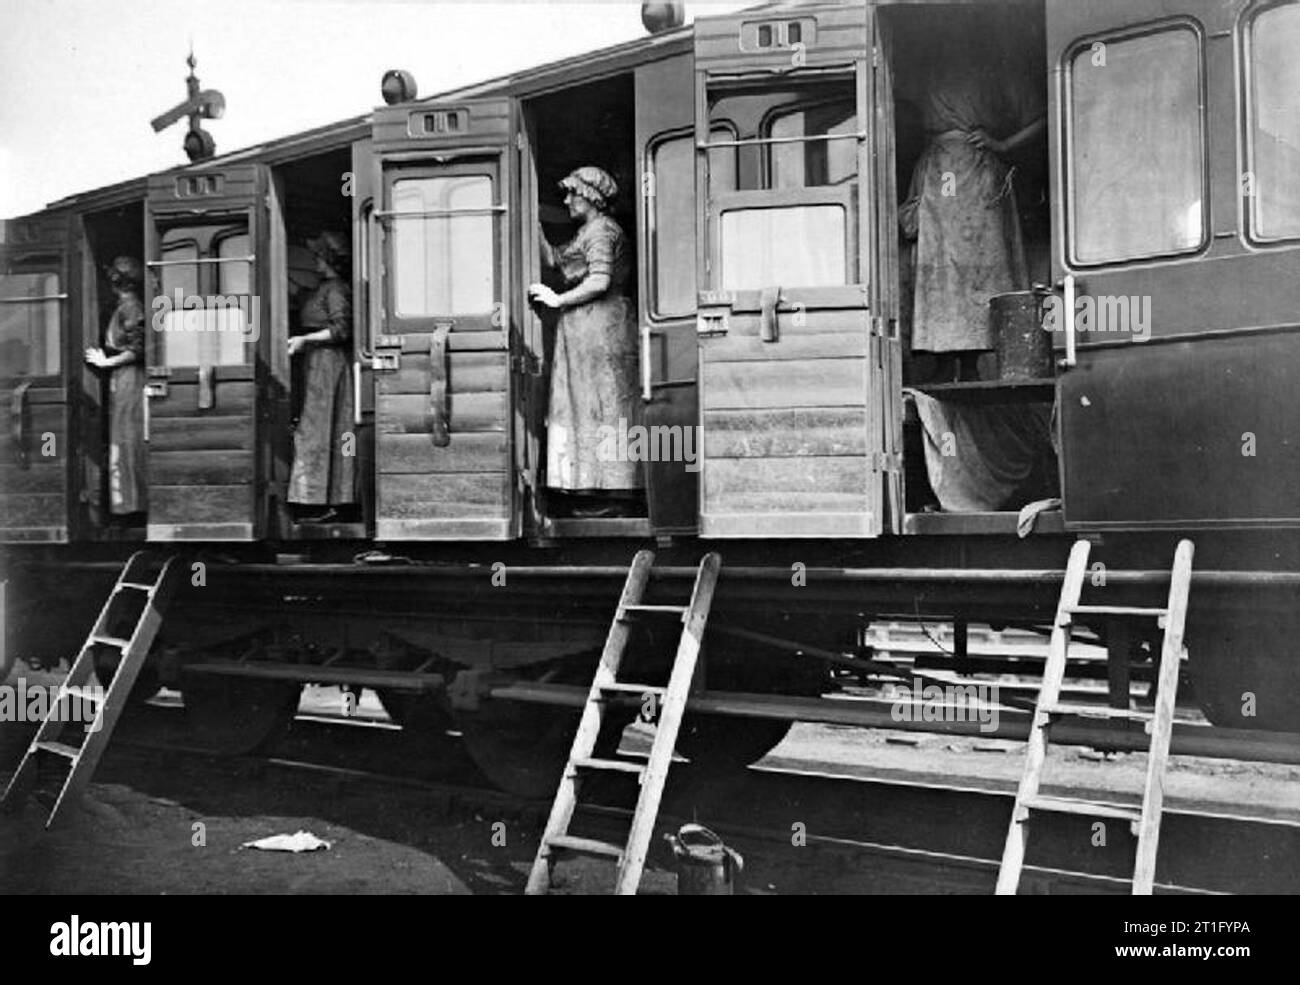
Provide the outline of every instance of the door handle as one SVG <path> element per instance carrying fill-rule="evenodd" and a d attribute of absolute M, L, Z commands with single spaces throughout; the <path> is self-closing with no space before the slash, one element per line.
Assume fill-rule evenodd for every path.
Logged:
<path fill-rule="evenodd" d="M 11 394 L 11 438 L 15 448 L 17 465 L 23 469 L 29 468 L 29 409 L 28 392 L 31 385 L 30 381 L 23 381 L 15 386 Z"/>
<path fill-rule="evenodd" d="M 1073 274 L 1066 274 L 1063 280 L 1064 303 L 1065 313 L 1066 351 L 1064 363 L 1065 368 L 1073 368 L 1077 363 L 1076 349 L 1075 312 L 1077 285 Z"/>
<path fill-rule="evenodd" d="M 454 325 L 450 320 L 436 323 L 429 345 L 429 414 L 433 444 L 438 447 L 446 447 L 450 442 L 450 414 L 447 383 L 448 371 L 447 339 Z"/>

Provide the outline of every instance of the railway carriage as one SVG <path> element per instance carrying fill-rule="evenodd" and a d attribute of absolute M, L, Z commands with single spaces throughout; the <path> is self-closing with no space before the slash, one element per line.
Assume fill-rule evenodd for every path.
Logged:
<path fill-rule="evenodd" d="M 864 4 L 770 4 L 441 95 L 383 106 L 363 117 L 67 199 L 5 225 L 0 274 L 4 457 L 0 475 L 10 654 L 52 662 L 76 652 L 117 568 L 141 545 L 184 556 L 192 574 L 175 598 L 137 693 L 163 682 L 183 689 L 196 726 L 227 749 L 251 749 L 287 723 L 304 681 L 375 687 L 394 718 L 437 739 L 454 727 L 485 771 L 504 786 L 551 792 L 623 577 L 636 550 L 657 548 L 656 592 L 680 591 L 707 549 L 725 560 L 699 674 L 702 688 L 678 744 L 688 757 L 725 766 L 753 761 L 777 743 L 795 718 L 826 718 L 833 666 L 866 657 L 862 633 L 874 618 L 945 619 L 968 622 L 1037 627 L 1050 622 L 1070 541 L 1090 537 L 1115 575 L 1104 589 L 1118 604 L 1148 597 L 1182 535 L 1198 543 L 1188 639 L 1193 695 L 1217 725 L 1283 731 L 1300 729 L 1300 668 L 1291 649 L 1300 574 L 1296 377 L 1300 376 L 1300 132 L 1293 53 L 1300 44 L 1300 4 L 1270 0 L 1146 0 L 1122 5 L 1048 0 L 954 3 L 873 0 Z M 991 363 L 979 383 L 932 383 L 908 343 L 910 293 L 898 211 L 921 150 L 910 100 L 936 51 L 965 42 L 1016 68 L 1047 107 L 1047 139 L 1014 161 L 1037 304 L 1066 312 L 1038 373 L 1013 376 Z M 524 286 L 543 277 L 536 230 L 564 238 L 556 181 L 581 164 L 600 163 L 624 190 L 613 209 L 636 254 L 647 515 L 604 519 L 561 516 L 546 494 L 546 404 L 555 320 L 529 307 Z M 351 230 L 358 515 L 338 523 L 296 523 L 285 502 L 300 393 L 286 349 L 308 236 L 329 227 Z M 102 381 L 81 362 L 108 314 L 101 268 L 122 252 L 146 258 L 149 510 L 143 525 L 112 523 L 107 508 Z M 922 402 L 956 422 L 992 417 L 1030 423 L 1041 455 L 990 508 L 933 509 L 947 460 L 917 408 Z M 1103 628 L 1126 702 L 1130 657 L 1140 666 L 1148 641 L 1119 617 Z M 1099 333 L 1075 317 L 1083 299 L 1127 301 L 1135 318 Z M 633 641 L 636 660 L 666 662 L 671 634 L 649 628 Z"/>

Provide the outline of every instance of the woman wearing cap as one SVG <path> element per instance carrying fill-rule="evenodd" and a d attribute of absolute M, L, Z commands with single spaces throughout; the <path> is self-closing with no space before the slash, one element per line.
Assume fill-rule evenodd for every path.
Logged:
<path fill-rule="evenodd" d="M 140 294 L 145 270 L 139 260 L 128 256 L 118 256 L 107 270 L 108 281 L 119 299 L 105 329 L 103 347 L 89 347 L 84 354 L 86 363 L 108 372 L 109 392 L 109 503 L 111 515 L 119 516 L 142 513 L 147 509 L 144 435 L 145 347 L 145 318 Z"/>
<path fill-rule="evenodd" d="M 355 504 L 355 435 L 349 440 L 353 427 L 353 402 L 350 351 L 352 335 L 352 314 L 350 288 L 344 277 L 350 254 L 348 242 L 341 234 L 326 232 L 308 242 L 322 279 L 313 292 L 305 298 L 299 314 L 303 333 L 288 338 L 289 356 L 303 358 L 304 399 L 294 434 L 294 458 L 287 499 L 299 509 L 299 521 L 324 522 L 341 519 L 335 507 Z"/>
<path fill-rule="evenodd" d="M 532 302 L 560 313 L 554 354 L 548 421 L 547 486 L 575 498 L 570 512 L 579 516 L 613 516 L 631 513 L 642 484 L 637 461 L 620 461 L 598 452 L 615 444 L 601 439 L 639 421 L 638 366 L 635 316 L 624 290 L 632 267 L 624 231 L 606 212 L 618 189 L 613 177 L 597 167 L 579 167 L 561 182 L 570 216 L 583 224 L 573 240 L 557 250 L 541 237 L 543 261 L 561 272 L 567 289 L 560 294 L 543 284 L 532 284 L 527 291 Z"/>

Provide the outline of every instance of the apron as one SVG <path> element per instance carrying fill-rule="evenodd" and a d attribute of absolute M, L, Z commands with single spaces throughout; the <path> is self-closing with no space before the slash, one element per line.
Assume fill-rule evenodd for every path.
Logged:
<path fill-rule="evenodd" d="M 136 356 L 135 361 L 112 370 L 108 377 L 109 439 L 108 483 L 110 513 L 118 515 L 147 511 L 146 450 L 144 439 L 144 409 L 146 374 L 144 363 L 144 312 L 140 301 L 133 297 L 120 302 L 111 317 L 105 333 L 105 349 L 111 356 L 132 350 Z"/>

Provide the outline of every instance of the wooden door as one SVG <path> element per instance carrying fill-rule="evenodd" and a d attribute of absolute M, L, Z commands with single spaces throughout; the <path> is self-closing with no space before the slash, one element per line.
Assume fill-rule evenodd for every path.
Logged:
<path fill-rule="evenodd" d="M 249 541 L 261 536 L 265 525 L 258 447 L 258 369 L 271 307 L 263 299 L 264 275 L 259 260 L 267 238 L 268 171 L 263 165 L 245 164 L 168 173 L 150 178 L 146 211 L 146 253 L 150 278 L 145 290 L 148 345 L 147 429 L 149 494 L 148 539 L 152 541 Z"/>
<path fill-rule="evenodd" d="M 381 168 L 382 208 L 375 211 L 382 275 L 377 289 L 382 300 L 381 325 L 374 341 L 376 444 L 376 536 L 380 539 L 435 540 L 502 540 L 518 536 L 520 526 L 511 448 L 512 394 L 510 369 L 511 301 L 509 218 L 511 213 L 514 107 L 509 100 L 473 100 L 395 108 L 376 119 L 375 140 Z"/>
<path fill-rule="evenodd" d="M 68 216 L 55 213 L 8 221 L 0 263 L 0 542 L 63 542 L 68 540 L 69 380 L 80 378 L 80 354 L 68 352 Z"/>

